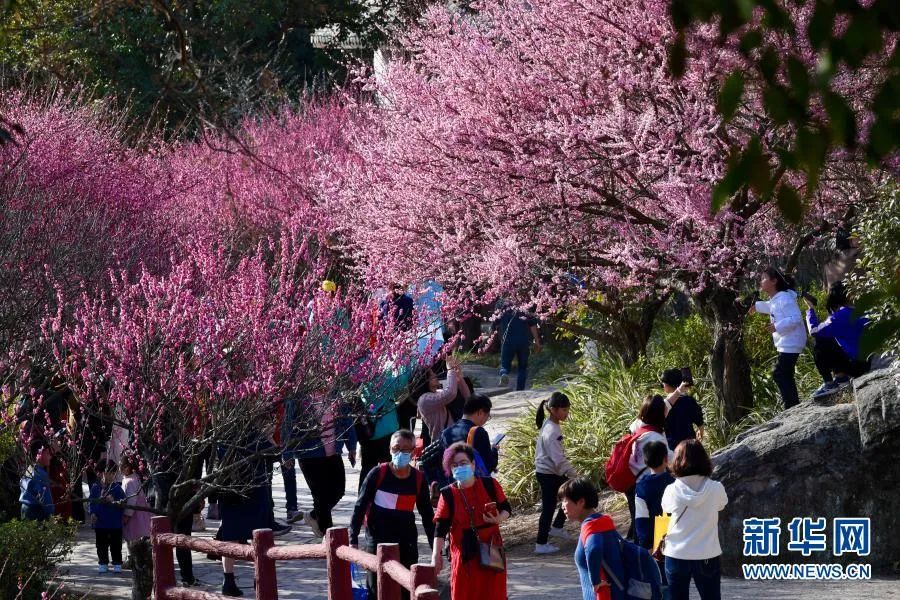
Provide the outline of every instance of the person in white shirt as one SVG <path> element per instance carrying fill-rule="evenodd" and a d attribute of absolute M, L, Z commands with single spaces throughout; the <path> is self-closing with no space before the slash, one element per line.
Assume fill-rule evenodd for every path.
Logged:
<path fill-rule="evenodd" d="M 718 515 L 728 502 L 726 491 L 721 483 L 710 478 L 712 471 L 711 459 L 699 440 L 685 440 L 677 447 L 671 469 L 676 481 L 668 486 L 663 493 L 661 505 L 663 511 L 672 514 L 663 552 L 665 559 L 665 570 L 672 600 L 690 600 L 690 583 L 692 578 L 702 600 L 721 600 L 721 581 L 720 558 L 722 552 L 718 536 Z"/>
<path fill-rule="evenodd" d="M 541 491 L 542 506 L 535 549 L 535 554 L 547 554 L 559 551 L 558 547 L 549 543 L 549 536 L 565 539 L 572 538 L 563 528 L 565 521 L 565 514 L 561 509 L 557 509 L 559 503 L 558 496 L 559 489 L 566 481 L 577 477 L 577 472 L 565 455 L 562 433 L 560 423 L 567 420 L 570 408 L 570 399 L 562 392 L 554 392 L 549 399 L 541 402 L 536 414 L 536 425 L 540 430 L 536 443 L 535 465 L 536 475 Z M 545 418 L 545 405 L 549 411 L 549 418 Z"/>
<path fill-rule="evenodd" d="M 773 375 L 786 409 L 800 403 L 795 380 L 795 367 L 800 354 L 806 346 L 807 334 L 804 320 L 797 301 L 797 295 L 791 282 L 779 271 L 773 267 L 767 267 L 760 276 L 760 288 L 770 299 L 766 301 L 757 301 L 750 309 L 750 314 L 758 313 L 769 315 L 770 322 L 769 327 L 778 355 Z"/>

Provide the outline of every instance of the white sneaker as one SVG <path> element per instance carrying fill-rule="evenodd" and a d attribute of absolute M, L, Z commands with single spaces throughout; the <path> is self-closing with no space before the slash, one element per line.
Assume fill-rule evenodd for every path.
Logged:
<path fill-rule="evenodd" d="M 551 544 L 547 543 L 545 544 L 535 544 L 535 554 L 552 554 L 557 552 L 561 549 Z"/>
<path fill-rule="evenodd" d="M 193 515 L 192 526 L 192 532 L 199 532 L 206 531 L 207 528 L 205 520 L 201 513 L 197 513 Z"/>
<path fill-rule="evenodd" d="M 549 532 L 549 536 L 565 540 L 572 540 L 576 538 L 573 535 L 562 528 L 551 527 Z"/>
<path fill-rule="evenodd" d="M 108 572 L 108 565 L 100 564 L 98 564 L 98 566 L 97 570 L 98 574 L 104 574 Z"/>
<path fill-rule="evenodd" d="M 312 530 L 315 535 L 319 537 L 323 537 L 323 533 L 316 519 L 312 518 L 310 512 L 305 512 L 303 519 L 303 523 L 309 526 Z"/>

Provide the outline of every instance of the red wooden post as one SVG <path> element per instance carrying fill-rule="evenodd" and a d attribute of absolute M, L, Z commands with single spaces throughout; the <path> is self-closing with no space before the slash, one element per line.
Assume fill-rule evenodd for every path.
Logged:
<path fill-rule="evenodd" d="M 419 586 L 425 585 L 437 590 L 437 580 L 435 570 L 433 565 L 419 564 L 414 564 L 411 568 L 413 586 L 413 590 L 417 590 Z M 438 600 L 439 594 L 435 592 L 434 594 L 426 594 L 421 596 L 414 594 L 411 595 L 412 600 Z"/>
<path fill-rule="evenodd" d="M 261 600 L 278 600 L 275 561 L 267 556 L 268 550 L 274 546 L 274 538 L 271 529 L 258 529 L 253 531 L 254 566 L 256 583 L 256 599 Z"/>
<path fill-rule="evenodd" d="M 395 543 L 388 544 L 378 544 L 377 549 L 378 570 L 377 573 L 377 600 L 400 600 L 401 594 L 401 585 L 388 575 L 384 569 L 384 564 L 390 560 L 400 561 L 400 556 L 399 545 Z"/>
<path fill-rule="evenodd" d="M 352 600 L 351 566 L 349 562 L 341 559 L 337 556 L 337 547 L 349 545 L 349 531 L 345 528 L 332 527 L 327 530 L 325 538 L 327 575 L 328 581 L 328 600 Z"/>
<path fill-rule="evenodd" d="M 159 543 L 156 538 L 160 534 L 171 533 L 171 525 L 168 517 L 156 516 L 151 519 L 151 535 L 153 570 L 153 595 L 156 600 L 167 600 L 166 591 L 176 585 L 174 569 L 173 548 Z"/>

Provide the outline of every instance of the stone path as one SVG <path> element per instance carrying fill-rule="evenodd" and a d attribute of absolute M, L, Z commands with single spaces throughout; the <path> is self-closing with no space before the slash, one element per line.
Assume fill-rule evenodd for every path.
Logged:
<path fill-rule="evenodd" d="M 558 555 L 535 557 L 525 545 L 510 551 L 508 586 L 510 600 L 536 600 L 554 597 L 560 600 L 580 598 L 580 589 L 572 558 L 573 545 L 570 541 Z M 737 579 L 725 579 L 723 583 L 723 598 L 738 600 L 860 600 L 900 598 L 900 580 L 806 583 L 782 582 L 749 582 Z M 61 568 L 60 581 L 89 598 L 130 598 L 130 573 L 97 575 L 92 531 L 88 528 L 81 528 L 73 555 Z M 278 563 L 279 599 L 326 600 L 324 561 L 290 561 Z M 510 419 L 535 405 L 552 390 L 546 389 L 507 393 L 501 387 L 481 390 L 492 395 L 494 402 L 493 417 L 487 427 L 492 434 L 503 431 Z M 355 501 L 359 470 L 346 464 L 347 476 L 347 493 L 335 509 L 334 521 L 337 526 L 348 526 Z M 209 561 L 205 556 L 194 553 L 195 575 L 207 584 L 204 589 L 217 592 L 221 582 L 221 563 Z M 277 544 L 300 544 L 318 541 L 307 527 L 296 525 L 293 531 L 277 540 Z M 466 365 L 466 372 L 475 375 L 482 387 L 496 384 L 496 370 L 477 365 Z M 238 583 L 245 593 L 245 598 L 252 598 L 252 565 L 239 563 L 236 569 Z M 276 505 L 276 518 L 284 519 L 284 492 L 280 474 L 276 471 L 273 491 Z M 301 509 L 309 509 L 311 505 L 308 489 L 298 471 L 298 484 Z M 429 552 L 423 533 L 420 537 L 420 556 L 427 560 Z M 210 531 L 194 535 L 212 536 L 218 523 L 210 521 Z"/>

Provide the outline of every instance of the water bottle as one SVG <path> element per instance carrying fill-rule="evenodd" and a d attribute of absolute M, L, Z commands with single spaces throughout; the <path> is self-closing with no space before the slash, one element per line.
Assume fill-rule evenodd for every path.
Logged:
<path fill-rule="evenodd" d="M 353 600 L 368 600 L 367 581 L 367 570 L 352 562 L 350 566 L 351 571 L 351 575 L 353 595 Z"/>

